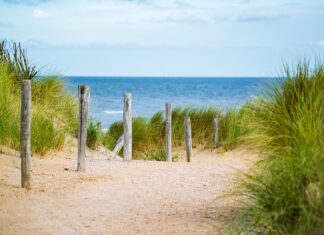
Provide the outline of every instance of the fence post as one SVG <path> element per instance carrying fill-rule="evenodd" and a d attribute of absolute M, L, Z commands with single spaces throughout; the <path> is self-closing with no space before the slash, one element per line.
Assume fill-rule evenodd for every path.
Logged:
<path fill-rule="evenodd" d="M 124 137 L 123 159 L 125 161 L 131 161 L 132 159 L 132 114 L 131 110 L 132 98 L 132 94 L 130 93 L 125 93 L 124 96 L 124 104 L 123 117 Z"/>
<path fill-rule="evenodd" d="M 79 99 L 79 117 L 78 138 L 78 159 L 77 170 L 80 171 L 84 171 L 85 169 L 85 152 L 86 148 L 87 130 L 88 115 L 89 99 L 90 98 L 89 91 L 89 86 L 83 85 L 79 85 L 78 89 Z"/>
<path fill-rule="evenodd" d="M 21 184 L 22 188 L 30 189 L 31 183 L 31 177 L 30 173 L 31 165 L 31 143 L 30 139 L 31 119 L 31 80 L 23 80 L 21 86 L 21 112 L 20 135 L 20 140 L 21 162 Z"/>
<path fill-rule="evenodd" d="M 218 116 L 216 113 L 213 120 L 214 124 L 214 145 L 216 149 L 219 145 L 219 131 L 218 120 Z"/>
<path fill-rule="evenodd" d="M 193 160 L 192 143 L 191 126 L 191 124 L 190 117 L 186 117 L 185 120 L 185 134 L 186 148 L 186 152 L 187 162 L 191 162 Z"/>
<path fill-rule="evenodd" d="M 115 154 L 118 154 L 121 149 L 123 148 L 124 144 L 124 134 L 122 134 L 117 141 L 117 142 L 112 152 Z"/>
<path fill-rule="evenodd" d="M 166 161 L 172 162 L 172 138 L 171 140 L 172 132 L 172 107 L 170 102 L 167 102 L 166 105 L 166 110 L 165 114 L 166 122 Z"/>

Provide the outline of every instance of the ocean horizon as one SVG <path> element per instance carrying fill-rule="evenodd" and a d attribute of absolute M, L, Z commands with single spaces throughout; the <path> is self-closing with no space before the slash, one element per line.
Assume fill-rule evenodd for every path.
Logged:
<path fill-rule="evenodd" d="M 77 94 L 77 88 L 79 84 L 85 84 L 90 86 L 90 116 L 96 121 L 100 121 L 104 129 L 107 129 L 113 122 L 122 120 L 123 108 L 123 96 L 125 92 L 131 92 L 133 97 L 132 102 L 132 107 L 133 117 L 138 116 L 149 117 L 159 111 L 164 111 L 166 102 L 171 102 L 174 107 L 196 107 L 203 108 L 214 107 L 223 110 L 230 108 L 237 108 L 241 106 L 254 96 L 260 95 L 266 86 L 274 78 L 270 77 L 163 77 L 135 76 L 131 77 L 95 76 L 66 76 L 62 78 L 68 83 L 68 88 L 72 93 Z"/>

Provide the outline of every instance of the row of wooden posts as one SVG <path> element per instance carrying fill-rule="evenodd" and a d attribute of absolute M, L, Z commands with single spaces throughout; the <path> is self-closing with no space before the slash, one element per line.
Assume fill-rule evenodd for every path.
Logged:
<path fill-rule="evenodd" d="M 21 115 L 20 138 L 21 164 L 21 186 L 24 188 L 30 188 L 31 182 L 31 176 L 30 172 L 31 168 L 31 138 L 30 134 L 31 124 L 31 80 L 23 80 L 21 88 Z M 90 93 L 89 87 L 85 85 L 79 85 L 78 88 L 79 106 L 78 129 L 78 143 L 77 166 L 77 171 L 85 171 L 85 153 L 86 149 L 87 127 Z M 113 152 L 118 153 L 123 146 L 123 161 L 132 161 L 132 93 L 125 93 L 124 96 L 123 121 L 123 126 L 124 130 L 123 134 L 119 139 Z M 166 161 L 171 162 L 172 160 L 172 106 L 170 102 L 167 102 L 165 107 L 166 133 Z M 193 159 L 191 126 L 190 117 L 186 117 L 184 121 L 185 129 L 186 154 L 187 160 L 190 163 Z M 214 121 L 214 142 L 216 148 L 218 145 L 218 118 L 215 114 Z"/>

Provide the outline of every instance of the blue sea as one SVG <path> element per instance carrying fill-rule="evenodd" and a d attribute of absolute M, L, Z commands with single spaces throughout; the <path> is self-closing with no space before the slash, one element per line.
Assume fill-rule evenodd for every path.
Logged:
<path fill-rule="evenodd" d="M 206 107 L 216 107 L 225 110 L 231 107 L 239 107 L 252 97 L 260 94 L 271 78 L 245 77 L 236 78 L 234 77 L 217 77 L 213 78 L 209 77 L 148 77 L 66 77 L 63 79 L 68 82 L 70 90 L 76 94 L 78 84 L 85 84 L 90 86 L 91 99 L 90 102 L 90 115 L 96 120 L 102 122 L 104 128 L 108 128 L 111 123 L 122 120 L 123 100 L 123 96 L 124 92 L 131 92 L 133 96 L 132 111 L 134 116 L 142 116 L 149 117 L 157 111 L 165 110 L 165 102 L 172 102 L 173 107 L 183 106 Z"/>

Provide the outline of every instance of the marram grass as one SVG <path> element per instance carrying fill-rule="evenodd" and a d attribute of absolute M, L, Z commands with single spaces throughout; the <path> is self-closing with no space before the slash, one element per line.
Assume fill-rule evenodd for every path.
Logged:
<path fill-rule="evenodd" d="M 248 196 L 248 204 L 243 214 L 244 231 L 257 231 L 261 234 L 324 234 L 324 98 L 324 65 L 318 64 L 311 70 L 309 63 L 300 63 L 295 70 L 286 69 L 285 79 L 279 81 L 270 88 L 264 97 L 260 99 L 250 108 L 255 117 L 248 122 L 249 132 L 246 139 L 252 148 L 259 150 L 263 160 L 255 170 L 244 179 L 244 194 Z"/>
<path fill-rule="evenodd" d="M 219 117 L 219 142 L 226 151 L 243 142 L 253 149 L 259 151 L 262 160 L 243 180 L 243 193 L 248 199 L 240 220 L 240 226 L 244 234 L 324 234 L 324 64 L 318 63 L 313 67 L 306 63 L 301 63 L 294 69 L 286 68 L 284 77 L 267 90 L 265 95 L 250 102 L 239 109 L 232 109 L 222 112 L 211 108 L 207 109 L 188 107 L 174 109 L 172 115 L 172 129 L 173 147 L 184 145 L 184 120 L 186 116 L 191 117 L 193 142 L 193 147 L 213 148 L 213 118 L 216 112 Z M 35 79 L 37 72 L 36 66 L 31 66 L 19 44 L 14 44 L 12 50 L 16 56 L 13 55 L 4 42 L 0 42 L 0 144 L 19 149 L 20 97 L 20 83 L 22 79 L 32 79 L 32 124 L 31 137 L 33 153 L 44 154 L 48 151 L 62 149 L 66 134 L 77 135 L 77 107 L 75 98 L 68 94 L 62 81 L 54 76 L 43 79 Z M 163 112 L 158 112 L 150 118 L 134 117 L 133 122 L 133 155 L 135 159 L 158 160 L 165 160 L 165 124 Z M 111 150 L 124 129 L 121 122 L 113 123 L 107 133 L 103 133 L 91 119 L 88 128 L 88 147 L 95 149 L 101 142 Z"/>
<path fill-rule="evenodd" d="M 191 119 L 192 135 L 194 148 L 198 147 L 212 149 L 214 146 L 214 130 L 213 119 L 216 113 L 219 117 L 219 140 L 221 145 L 226 149 L 234 148 L 240 140 L 239 138 L 244 131 L 244 128 L 241 124 L 241 118 L 244 114 L 244 110 L 230 110 L 224 113 L 212 108 L 199 108 L 187 107 L 185 108 L 175 108 L 172 113 L 172 143 L 174 147 L 179 147 L 184 145 L 184 117 L 190 117 Z M 157 112 L 150 118 L 137 117 L 133 118 L 133 155 L 135 159 L 146 159 L 165 160 L 165 155 L 164 151 L 165 147 L 165 120 L 163 112 Z M 123 127 L 122 122 L 115 122 L 110 127 L 108 131 L 103 138 L 103 142 L 109 149 L 113 149 L 118 139 L 123 132 Z"/>
<path fill-rule="evenodd" d="M 14 44 L 14 48 L 21 57 L 11 55 L 11 50 L 7 48 L 5 43 L 0 43 L 0 145 L 5 145 L 15 149 L 19 149 L 20 133 L 20 89 L 21 80 L 26 79 L 31 79 L 32 83 L 32 113 L 31 136 L 32 153 L 44 154 L 51 150 L 58 150 L 62 148 L 67 134 L 76 135 L 77 127 L 77 106 L 74 97 L 67 92 L 65 85 L 62 80 L 55 76 L 42 79 L 35 78 L 36 70 L 35 66 L 30 66 L 25 53 L 18 44 Z"/>

